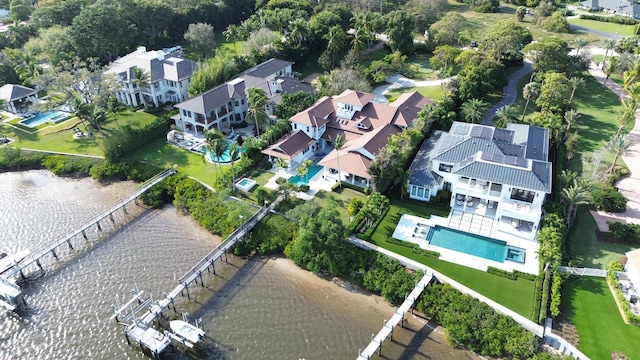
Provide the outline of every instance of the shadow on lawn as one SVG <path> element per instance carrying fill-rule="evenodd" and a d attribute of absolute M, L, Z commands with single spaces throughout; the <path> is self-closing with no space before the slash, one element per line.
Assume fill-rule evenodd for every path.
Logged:
<path fill-rule="evenodd" d="M 605 294 L 605 292 L 609 291 L 603 284 L 592 277 L 584 276 L 571 276 L 565 283 L 563 286 L 564 290 L 562 295 L 563 315 L 568 319 L 575 317 L 575 309 L 574 302 L 578 297 L 578 292 L 589 292 L 595 294 Z"/>

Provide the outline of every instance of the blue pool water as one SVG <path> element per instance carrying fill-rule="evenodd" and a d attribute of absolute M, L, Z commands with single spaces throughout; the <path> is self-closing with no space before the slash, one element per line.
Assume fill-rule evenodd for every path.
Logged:
<path fill-rule="evenodd" d="M 309 169 L 307 174 L 303 176 L 299 175 L 300 174 L 293 176 L 292 177 L 288 179 L 288 182 L 297 186 L 306 185 L 308 185 L 308 180 L 313 178 L 320 170 L 322 170 L 323 166 L 316 165 L 312 165 Z"/>
<path fill-rule="evenodd" d="M 506 242 L 492 239 L 483 236 L 467 233 L 452 229 L 436 226 L 430 239 L 429 244 L 452 250 L 503 263 L 507 254 L 507 247 Z"/>
<path fill-rule="evenodd" d="M 197 150 L 202 153 L 205 153 L 207 158 L 212 161 L 222 163 L 227 163 L 231 162 L 231 158 L 229 153 L 229 149 L 227 149 L 224 153 L 221 158 L 219 158 L 215 156 L 204 147 L 201 147 Z M 226 142 L 230 145 L 234 142 L 227 140 L 223 140 Z"/>
<path fill-rule="evenodd" d="M 20 121 L 22 125 L 33 128 L 50 121 L 57 122 L 65 119 L 68 115 L 64 112 L 55 110 L 50 110 L 52 111 L 47 111 L 35 114 L 34 116 L 24 120 Z"/>

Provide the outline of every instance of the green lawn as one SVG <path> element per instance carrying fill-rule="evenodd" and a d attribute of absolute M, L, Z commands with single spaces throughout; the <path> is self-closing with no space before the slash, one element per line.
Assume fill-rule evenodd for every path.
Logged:
<path fill-rule="evenodd" d="M 417 91 L 421 94 L 435 101 L 440 100 L 442 93 L 442 86 L 436 85 L 437 86 L 421 87 L 412 87 L 399 89 L 395 89 L 388 92 L 385 96 L 389 102 L 391 102 L 398 98 L 401 94 L 409 92 Z"/>
<path fill-rule="evenodd" d="M 194 61 L 202 61 L 205 54 L 207 59 L 213 57 L 217 54 L 222 54 L 237 55 L 242 54 L 243 46 L 247 41 L 239 41 L 235 42 L 227 41 L 222 32 L 215 32 L 215 41 L 211 46 L 204 50 L 197 51 L 189 45 L 186 41 L 181 45 L 183 48 L 183 57 L 190 59 Z"/>
<path fill-rule="evenodd" d="M 139 161 L 157 166 L 163 168 L 177 166 L 179 172 L 197 179 L 208 185 L 213 186 L 215 182 L 216 174 L 219 170 L 218 166 L 203 160 L 203 156 L 167 143 L 165 139 L 157 139 L 128 156 L 129 160 Z M 232 166 L 228 165 L 221 165 L 224 172 Z"/>
<path fill-rule="evenodd" d="M 569 254 L 573 260 L 572 265 L 579 266 L 603 269 L 613 260 L 620 260 L 626 252 L 633 249 L 632 246 L 607 243 L 598 241 L 595 235 L 595 230 L 597 226 L 593 218 L 585 206 L 580 206 L 577 213 L 576 223 L 572 231 L 568 237 Z"/>
<path fill-rule="evenodd" d="M 614 34 L 617 33 L 622 37 L 632 36 L 635 35 L 635 30 L 633 25 L 622 25 L 614 23 L 593 20 L 579 19 L 569 19 L 568 21 L 569 23 L 587 28 L 606 32 Z"/>
<path fill-rule="evenodd" d="M 640 327 L 625 324 L 619 312 L 612 295 L 604 278 L 584 277 L 571 277 L 563 287 L 563 307 L 566 315 L 576 327 L 580 340 L 578 348 L 586 355 L 593 359 L 611 359 L 610 354 L 615 351 L 619 351 L 634 359 L 640 352 Z"/>
<path fill-rule="evenodd" d="M 32 133 L 20 129 L 6 124 L 0 124 L 0 133 L 4 134 L 15 141 L 10 145 L 17 148 L 27 148 L 47 151 L 86 155 L 103 156 L 100 146 L 101 140 L 101 134 L 94 130 L 93 132 L 93 138 L 88 138 L 74 139 L 74 133 L 73 128 L 78 127 L 87 133 L 85 125 L 75 117 L 69 119 L 55 125 L 43 128 L 36 132 Z M 125 111 L 117 115 L 115 120 L 112 118 L 102 125 L 104 133 L 107 135 L 120 125 L 129 124 L 134 128 L 142 126 L 155 120 L 155 115 L 143 112 L 135 112 Z"/>
<path fill-rule="evenodd" d="M 394 195 L 390 196 L 391 206 L 388 212 L 372 234 L 370 241 L 375 244 L 422 263 L 501 304 L 530 319 L 532 313 L 534 294 L 534 282 L 521 279 L 515 281 L 489 274 L 485 272 L 443 261 L 425 257 L 411 252 L 409 248 L 387 242 L 386 239 L 391 237 L 402 214 L 409 214 L 428 218 L 432 215 L 447 216 L 449 212 L 448 208 L 437 207 L 431 206 L 425 203 L 407 199 L 400 199 Z"/>
<path fill-rule="evenodd" d="M 347 207 L 352 198 L 360 198 L 364 204 L 366 201 L 366 196 L 364 193 L 348 188 L 341 187 L 332 192 L 320 191 L 314 196 L 314 200 L 322 207 L 326 207 L 329 202 L 333 202 L 341 217 L 343 224 L 348 224 L 350 220 L 347 210 Z"/>

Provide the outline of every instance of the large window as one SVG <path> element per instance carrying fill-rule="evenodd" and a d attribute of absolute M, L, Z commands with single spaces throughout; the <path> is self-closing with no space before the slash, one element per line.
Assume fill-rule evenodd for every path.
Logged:
<path fill-rule="evenodd" d="M 512 191 L 511 195 L 511 199 L 525 202 L 532 203 L 535 197 L 535 192 L 530 191 L 521 189 L 513 188 Z"/>
<path fill-rule="evenodd" d="M 446 164 L 442 163 L 440 163 L 439 166 L 439 171 L 447 172 L 451 172 L 453 165 Z"/>

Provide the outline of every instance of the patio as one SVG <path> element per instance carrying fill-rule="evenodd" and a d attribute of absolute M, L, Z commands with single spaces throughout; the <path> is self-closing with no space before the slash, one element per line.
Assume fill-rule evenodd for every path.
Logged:
<path fill-rule="evenodd" d="M 452 210 L 456 210 L 483 216 L 494 218 L 496 213 L 497 203 L 493 201 L 470 196 L 465 196 L 461 194 L 457 194 L 453 205 Z"/>

